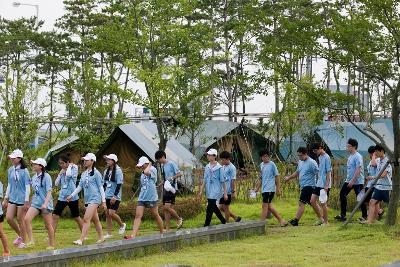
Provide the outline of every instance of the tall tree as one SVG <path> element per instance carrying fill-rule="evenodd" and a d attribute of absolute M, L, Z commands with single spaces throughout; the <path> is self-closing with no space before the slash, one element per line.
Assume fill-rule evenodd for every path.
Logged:
<path fill-rule="evenodd" d="M 0 97 L 1 109 L 3 112 L 0 116 L 1 136 L 2 141 L 0 145 L 9 150 L 16 148 L 27 149 L 29 144 L 33 142 L 36 136 L 39 125 L 39 115 L 43 105 L 37 102 L 39 89 L 41 84 L 35 71 L 35 67 L 34 63 L 36 55 L 35 50 L 35 41 L 38 37 L 37 28 L 35 17 L 31 19 L 21 19 L 12 21 L 4 19 L 0 20 L 0 63 L 4 71 L 4 83 L 0 85 Z"/>

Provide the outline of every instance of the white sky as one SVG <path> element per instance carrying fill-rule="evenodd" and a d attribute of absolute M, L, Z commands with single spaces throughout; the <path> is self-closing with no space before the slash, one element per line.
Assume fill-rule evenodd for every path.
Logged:
<path fill-rule="evenodd" d="M 57 18 L 61 17 L 65 13 L 63 2 L 62 0 L 25 0 L 19 2 L 34 5 L 39 5 L 39 19 L 45 22 L 42 30 L 50 30 L 52 29 Z M 32 6 L 23 6 L 15 7 L 11 4 L 18 0 L 0 0 L 0 17 L 7 19 L 15 19 L 23 17 L 28 17 L 35 16 L 37 10 Z M 254 96 L 254 99 L 246 103 L 246 113 L 263 113 L 272 112 L 274 109 L 274 98 L 273 91 L 272 88 L 269 96 L 259 95 Z M 319 61 L 317 65 L 314 61 L 313 72 L 316 73 L 322 73 L 322 69 L 318 70 L 317 68 L 323 68 L 322 64 Z M 224 113 L 227 112 L 227 108 L 222 107 L 216 112 L 220 112 Z M 57 115 L 62 115 L 63 112 L 60 104 L 59 107 L 56 107 L 59 111 Z M 240 113 L 243 107 L 239 101 L 238 110 Z M 41 98 L 46 97 L 46 92 L 42 92 Z M 134 107 L 130 106 L 128 110 L 132 110 L 131 114 L 133 114 Z"/>

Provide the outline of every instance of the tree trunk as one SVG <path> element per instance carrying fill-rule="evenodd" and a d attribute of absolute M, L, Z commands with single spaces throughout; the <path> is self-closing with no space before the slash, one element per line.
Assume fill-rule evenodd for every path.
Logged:
<path fill-rule="evenodd" d="M 400 143 L 399 114 L 400 110 L 399 109 L 399 101 L 398 99 L 400 91 L 400 82 L 398 82 L 397 86 L 392 93 L 393 94 L 391 98 L 392 104 L 392 117 L 394 140 L 394 147 L 393 156 L 392 160 L 394 161 L 394 167 L 392 180 L 393 186 L 389 205 L 388 210 L 388 215 L 386 219 L 386 224 L 391 226 L 396 224 L 398 203 L 400 195 L 400 186 L 399 188 L 400 180 L 400 168 L 399 163 L 400 153 L 400 149 L 398 145 L 396 145 Z"/>
<path fill-rule="evenodd" d="M 53 107 L 54 95 L 55 74 L 55 73 L 54 69 L 52 69 L 51 79 L 50 94 L 50 114 L 49 133 L 49 148 L 51 148 L 52 144 L 53 127 L 54 113 Z"/>
<path fill-rule="evenodd" d="M 161 150 L 165 151 L 167 142 L 168 141 L 167 139 L 163 125 L 162 118 L 161 118 L 158 116 L 155 121 L 156 121 L 157 129 L 159 137 L 159 142 L 158 147 L 159 145 L 158 149 Z"/>
<path fill-rule="evenodd" d="M 226 76 L 226 80 L 225 87 L 227 91 L 228 97 L 227 101 L 228 107 L 228 111 L 229 121 L 233 121 L 233 113 L 232 115 L 233 109 L 233 104 L 232 106 L 233 100 L 232 89 L 230 83 L 231 77 L 230 64 L 229 51 L 229 47 L 228 24 L 227 26 L 228 20 L 228 11 L 229 1 L 225 0 L 224 9 L 224 29 L 225 49 L 225 58 Z"/>

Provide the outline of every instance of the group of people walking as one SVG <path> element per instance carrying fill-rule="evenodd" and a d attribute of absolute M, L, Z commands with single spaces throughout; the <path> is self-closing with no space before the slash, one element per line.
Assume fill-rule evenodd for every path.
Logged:
<path fill-rule="evenodd" d="M 88 237 L 91 222 L 93 222 L 98 235 L 97 243 L 101 243 L 112 237 L 113 221 L 119 224 L 118 234 L 125 234 L 126 225 L 117 213 L 122 197 L 123 174 L 122 170 L 118 165 L 118 158 L 116 154 L 104 155 L 107 165 L 102 175 L 94 165 L 97 159 L 95 154 L 89 153 L 82 158 L 84 170 L 81 175 L 78 183 L 79 167 L 70 160 L 69 155 L 60 155 L 58 162 L 60 171 L 54 182 L 54 186 L 59 187 L 58 199 L 55 206 L 53 202 L 53 183 L 51 177 L 46 171 L 47 162 L 42 158 L 30 161 L 34 175 L 30 176 L 22 151 L 17 149 L 12 152 L 9 156 L 12 166 L 8 169 L 7 186 L 4 197 L 3 185 L 0 181 L 0 197 L 3 201 L 0 206 L 0 237 L 3 247 L 3 256 L 10 256 L 10 247 L 3 227 L 4 217 L 17 236 L 12 245 L 21 249 L 35 246 L 32 228 L 32 221 L 36 216 L 41 215 L 48 233 L 48 250 L 55 250 L 55 234 L 60 217 L 65 208 L 69 208 L 71 216 L 75 221 L 81 233 L 79 239 L 72 242 L 76 245 L 82 245 Z M 136 237 L 145 208 L 150 208 L 152 213 L 156 220 L 161 233 L 165 232 L 162 220 L 158 213 L 158 200 L 157 187 L 163 185 L 168 181 L 171 191 L 163 190 L 163 209 L 165 216 L 166 231 L 170 231 L 170 218 L 176 219 L 178 228 L 182 227 L 183 219 L 179 217 L 174 208 L 177 186 L 177 180 L 181 175 L 179 168 L 175 163 L 166 159 L 165 151 L 158 151 L 155 156 L 160 165 L 163 181 L 157 185 L 157 169 L 151 163 L 147 157 L 141 157 L 136 166 L 142 170 L 140 179 L 141 185 L 135 215 L 132 234 L 123 237 L 129 239 Z M 105 211 L 107 226 L 107 232 L 104 236 L 98 213 L 98 207 L 102 207 Z M 80 218 L 79 201 L 79 194 L 83 189 L 85 211 L 84 216 Z M 3 208 L 7 209 L 6 214 L 3 214 Z"/>
<path fill-rule="evenodd" d="M 79 238 L 72 243 L 82 245 L 88 237 L 90 223 L 93 222 L 98 235 L 97 243 L 101 243 L 112 237 L 113 220 L 119 225 L 118 234 L 123 235 L 126 229 L 126 225 L 117 213 L 122 198 L 123 172 L 118 163 L 118 158 L 116 154 L 104 155 L 107 165 L 102 175 L 95 166 L 97 158 L 92 152 L 82 157 L 84 169 L 78 182 L 79 167 L 70 160 L 69 155 L 62 155 L 58 160 L 60 171 L 53 185 L 60 188 L 55 208 L 52 201 L 53 182 L 46 170 L 47 162 L 42 158 L 30 161 L 34 174 L 31 178 L 22 151 L 17 149 L 9 155 L 12 165 L 8 170 L 8 181 L 6 191 L 3 198 L 3 185 L 0 181 L 0 196 L 3 200 L 0 206 L 0 238 L 4 249 L 3 256 L 10 256 L 10 250 L 3 226 L 4 217 L 17 236 L 12 245 L 22 249 L 35 245 L 32 230 L 32 219 L 41 214 L 48 234 L 48 250 L 55 249 L 55 235 L 60 216 L 67 206 L 81 233 Z M 261 192 L 262 198 L 261 220 L 265 220 L 270 213 L 279 221 L 280 226 L 285 227 L 290 224 L 297 227 L 308 203 L 313 209 L 317 218 L 316 225 L 328 225 L 328 208 L 327 203 L 332 183 L 332 170 L 330 158 L 321 144 L 316 144 L 311 148 L 318 157 L 317 161 L 309 157 L 307 148 L 299 147 L 297 151 L 299 160 L 296 171 L 283 178 L 285 182 L 298 177 L 301 189 L 296 216 L 287 222 L 273 206 L 272 201 L 280 186 L 279 172 L 276 164 L 272 161 L 270 151 L 264 150 L 259 153 L 261 159 L 259 179 L 254 192 Z M 385 154 L 385 150 L 381 145 L 372 146 L 368 149 L 370 160 L 367 169 L 367 175 L 364 175 L 363 157 L 357 152 L 358 141 L 350 138 L 346 144 L 349 155 L 347 163 L 347 175 L 340 192 L 341 213 L 334 218 L 340 221 L 346 221 L 347 197 L 352 190 L 358 195 L 369 192 L 361 206 L 362 215 L 359 219 L 361 223 L 372 223 L 383 215 L 380 203 L 389 201 L 392 184 L 391 180 L 392 169 Z M 160 234 L 170 230 L 171 219 L 175 220 L 177 229 L 182 228 L 183 220 L 174 209 L 175 200 L 178 187 L 177 179 L 182 175 L 176 163 L 167 159 L 165 151 L 156 151 L 155 158 L 159 164 L 160 182 L 157 168 L 144 156 L 139 159 L 136 165 L 141 170 L 140 187 L 131 234 L 123 237 L 129 240 L 137 236 L 145 208 L 150 210 L 160 230 Z M 240 222 L 242 218 L 234 214 L 230 208 L 231 201 L 236 197 L 235 185 L 236 175 L 236 168 L 231 161 L 231 154 L 225 150 L 218 155 L 217 150 L 212 148 L 206 152 L 208 163 L 204 169 L 204 175 L 199 187 L 199 198 L 203 196 L 204 191 L 207 198 L 206 216 L 204 226 L 209 226 L 214 212 L 223 225 L 232 218 L 236 222 Z M 99 206 L 105 209 L 107 232 L 104 236 L 98 213 Z M 166 225 L 158 213 L 158 194 L 156 189 L 162 185 L 162 207 Z M 79 193 L 83 190 L 85 210 L 83 218 L 80 217 L 79 202 Z M 5 216 L 2 209 L 7 208 Z"/>
<path fill-rule="evenodd" d="M 360 206 L 362 216 L 358 219 L 361 224 L 373 224 L 377 219 L 381 219 L 384 211 L 380 206 L 381 202 L 389 203 L 392 186 L 392 168 L 390 164 L 385 164 L 389 161 L 386 156 L 384 147 L 380 145 L 372 146 L 368 149 L 370 161 L 367 167 L 367 173 L 365 176 L 363 159 L 362 155 L 357 151 L 358 147 L 357 140 L 350 138 L 347 142 L 346 148 L 349 154 L 347 162 L 347 171 L 345 180 L 340 191 L 340 214 L 334 217 L 337 221 L 346 221 L 347 201 L 348 194 L 353 190 L 358 201 L 363 201 Z M 289 223 L 297 227 L 305 209 L 305 205 L 309 204 L 313 209 L 317 218 L 315 225 L 328 225 L 328 208 L 327 203 L 332 185 L 332 168 L 330 158 L 321 144 L 314 144 L 312 150 L 318 157 L 317 162 L 309 156 L 307 148 L 303 147 L 299 147 L 297 151 L 299 160 L 297 164 L 297 168 L 295 172 L 288 176 L 284 177 L 284 181 L 288 181 L 298 176 L 301 190 L 296 215 Z M 274 188 L 263 190 L 263 202 L 268 202 L 274 191 Z M 277 212 L 272 209 L 271 210 L 282 226 L 287 225 Z M 266 177 L 277 176 L 277 170 L 273 168 Z M 268 154 L 264 153 L 262 165 L 268 164 Z M 269 179 L 263 177 L 263 170 L 261 170 L 263 182 Z M 266 217 L 264 212 L 262 218 Z"/>

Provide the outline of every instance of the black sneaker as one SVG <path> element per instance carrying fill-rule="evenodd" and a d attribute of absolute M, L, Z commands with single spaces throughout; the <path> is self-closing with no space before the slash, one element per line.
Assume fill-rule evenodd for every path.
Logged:
<path fill-rule="evenodd" d="M 345 220 L 346 222 L 346 217 L 342 215 L 338 215 L 334 217 L 336 220 L 344 222 Z"/>
<path fill-rule="evenodd" d="M 293 226 L 298 226 L 298 220 L 297 219 L 293 219 L 288 222 Z"/>
<path fill-rule="evenodd" d="M 235 218 L 235 222 L 240 222 L 242 218 L 240 216 L 237 216 L 236 220 Z"/>

